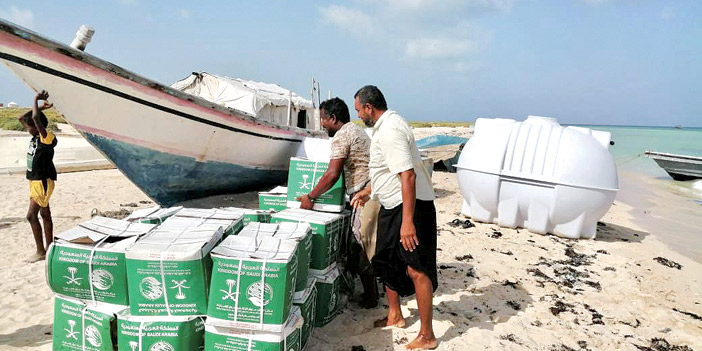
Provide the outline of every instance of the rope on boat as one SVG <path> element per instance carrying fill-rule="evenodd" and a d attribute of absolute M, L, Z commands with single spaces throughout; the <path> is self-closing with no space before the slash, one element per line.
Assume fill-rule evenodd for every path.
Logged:
<path fill-rule="evenodd" d="M 637 159 L 640 157 L 644 156 L 644 153 L 640 153 L 633 156 L 625 157 L 622 157 L 627 159 L 624 161 L 618 161 L 614 162 L 618 165 L 621 165 L 632 161 Z"/>

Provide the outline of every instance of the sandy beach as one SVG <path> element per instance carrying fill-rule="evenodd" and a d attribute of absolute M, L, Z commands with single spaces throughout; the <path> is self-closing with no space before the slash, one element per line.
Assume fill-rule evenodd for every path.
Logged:
<path fill-rule="evenodd" d="M 463 228 L 466 219 L 459 215 L 462 200 L 454 173 L 435 172 L 433 176 L 439 227 L 438 263 L 440 287 L 434 296 L 434 328 L 443 350 L 702 350 L 702 261 L 699 256 L 700 230 L 701 206 L 692 202 L 680 204 L 679 194 L 664 195 L 633 175 L 622 175 L 620 182 L 623 192 L 598 226 L 597 238 L 593 240 L 568 240 L 549 235 L 534 234 L 522 229 L 505 229 L 492 224 L 475 223 L 475 227 Z M 20 174 L 0 174 L 3 201 L 0 207 L 0 244 L 4 251 L 0 261 L 0 350 L 51 350 L 53 296 L 45 281 L 45 262 L 27 264 L 22 261 L 34 251 L 30 227 L 24 218 L 28 203 L 26 179 Z M 56 234 L 90 218 L 92 211 L 128 211 L 153 205 L 148 198 L 115 169 L 60 174 L 51 206 Z M 408 322 L 406 329 L 372 329 L 373 320 L 383 317 L 385 308 L 365 310 L 352 301 L 332 323 L 314 332 L 309 350 L 399 350 L 417 334 L 419 326 L 416 301 L 411 298 L 403 300 L 403 310 Z M 187 202 L 187 206 L 222 206 L 257 207 L 256 193 L 220 196 Z M 670 212 L 685 212 L 691 222 L 676 222 Z"/>

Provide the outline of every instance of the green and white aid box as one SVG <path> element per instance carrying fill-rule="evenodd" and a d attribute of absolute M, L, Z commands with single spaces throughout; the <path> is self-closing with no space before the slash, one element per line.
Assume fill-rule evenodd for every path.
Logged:
<path fill-rule="evenodd" d="M 294 306 L 299 307 L 303 318 L 303 324 L 301 330 L 301 349 L 305 348 L 314 328 L 315 321 L 316 301 L 317 297 L 316 280 L 315 278 L 308 278 L 305 290 L 296 292 L 294 295 L 293 302 Z"/>
<path fill-rule="evenodd" d="M 283 210 L 287 208 L 287 195 L 288 191 L 287 187 L 282 186 L 278 186 L 266 192 L 258 192 L 259 204 L 259 209 L 263 210 L 274 211 L 279 211 Z"/>
<path fill-rule="evenodd" d="M 310 273 L 322 274 L 331 268 L 329 267 L 336 262 L 338 256 L 340 239 L 344 226 L 344 218 L 341 214 L 328 213 L 299 209 L 287 209 L 271 216 L 271 223 L 291 222 L 302 223 L 309 223 L 312 231 L 312 251 L 310 261 Z"/>
<path fill-rule="evenodd" d="M 56 295 L 54 307 L 53 342 L 52 351 L 74 351 L 78 350 L 91 351 L 113 351 L 117 343 L 117 329 L 116 314 L 128 308 L 124 306 L 93 302 L 86 303 L 80 300 Z"/>
<path fill-rule="evenodd" d="M 175 213 L 169 225 L 173 226 L 176 225 L 174 219 L 206 219 L 210 223 L 218 223 L 222 226 L 224 233 L 224 237 L 237 234 L 243 227 L 244 219 L 244 214 L 240 211 L 233 211 L 225 209 L 215 209 L 184 208 Z"/>
<path fill-rule="evenodd" d="M 288 179 L 287 208 L 299 208 L 300 202 L 295 200 L 297 197 L 308 194 L 317 184 L 329 166 L 328 162 L 313 161 L 294 157 L 290 159 L 290 165 Z M 328 191 L 321 195 L 314 203 L 313 209 L 326 212 L 341 212 L 345 207 L 345 192 L 344 179 L 343 173 Z"/>
<path fill-rule="evenodd" d="M 127 310 L 118 315 L 118 332 L 117 336 L 118 350 L 135 351 L 195 351 L 202 350 L 204 346 L 205 325 L 202 316 L 160 316 L 156 317 L 134 316 L 130 315 Z"/>
<path fill-rule="evenodd" d="M 163 208 L 159 206 L 150 207 L 141 209 L 134 210 L 127 218 L 123 219 L 130 222 L 135 222 L 155 224 L 159 224 L 169 217 L 170 217 L 183 208 L 182 206 L 178 206 L 167 208 Z"/>
<path fill-rule="evenodd" d="M 173 216 L 126 250 L 130 305 L 131 314 L 135 316 L 192 315 L 206 315 L 210 273 L 212 264 L 209 253 L 222 239 L 224 230 L 222 224 L 223 220 L 181 217 Z"/>
<path fill-rule="evenodd" d="M 252 222 L 266 223 L 270 223 L 270 216 L 274 211 L 270 210 L 252 209 L 241 208 L 233 207 L 224 207 L 220 209 L 231 212 L 239 213 L 243 216 L 243 220 L 242 224 L 245 226 Z"/>
<path fill-rule="evenodd" d="M 234 328 L 249 329 L 280 332 L 288 319 L 293 297 L 298 264 L 297 255 L 297 242 L 290 240 L 283 240 L 270 237 L 262 237 L 230 236 L 212 251 L 213 268 L 210 292 L 210 303 L 207 310 L 208 324 Z"/>
<path fill-rule="evenodd" d="M 271 237 L 296 241 L 298 244 L 298 261 L 295 291 L 300 291 L 305 289 L 309 271 L 309 267 L 312 247 L 312 239 L 311 228 L 308 223 L 281 222 L 279 223 L 249 223 L 239 234 L 239 236 L 254 237 Z"/>
<path fill-rule="evenodd" d="M 313 277 L 316 281 L 317 296 L 316 301 L 314 327 L 323 327 L 334 319 L 341 309 L 341 304 L 340 285 L 341 281 L 340 272 L 337 266 L 335 264 L 329 271 L 322 275 L 318 276 L 314 275 Z"/>
<path fill-rule="evenodd" d="M 47 282 L 53 292 L 66 296 L 80 299 L 97 301 L 120 305 L 129 305 L 129 300 L 125 250 L 141 236 L 151 231 L 156 226 L 151 224 L 137 223 L 102 217 L 95 217 L 88 221 L 84 222 L 73 228 L 56 235 L 55 240 L 51 245 L 47 254 L 46 265 Z"/>
<path fill-rule="evenodd" d="M 302 350 L 301 343 L 301 329 L 303 322 L 299 308 L 293 307 L 285 326 L 280 332 L 272 332 L 245 330 L 212 325 L 209 318 L 206 325 L 205 344 L 204 351 L 298 351 Z"/>

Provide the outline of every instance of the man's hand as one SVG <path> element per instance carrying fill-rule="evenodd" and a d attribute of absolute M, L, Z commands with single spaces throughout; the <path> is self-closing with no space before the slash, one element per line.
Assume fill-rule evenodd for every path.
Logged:
<path fill-rule="evenodd" d="M 50 108 L 53 107 L 53 103 L 49 103 L 46 101 L 45 100 L 39 108 L 41 110 L 45 110 Z"/>
<path fill-rule="evenodd" d="M 35 97 L 35 101 L 43 100 L 46 101 L 49 97 L 49 95 L 47 91 L 43 90 L 39 92 L 38 92 Z"/>
<path fill-rule="evenodd" d="M 401 228 L 400 237 L 400 241 L 403 247 L 407 251 L 412 252 L 419 245 L 419 241 L 416 233 L 416 229 L 412 221 L 403 221 Z"/>
<path fill-rule="evenodd" d="M 371 189 L 369 185 L 367 187 L 355 193 L 350 203 L 353 208 L 358 209 L 362 208 L 365 204 L 370 198 Z"/>
<path fill-rule="evenodd" d="M 295 200 L 300 202 L 300 208 L 310 210 L 314 207 L 314 202 L 310 199 L 309 195 L 304 195 L 296 198 Z"/>

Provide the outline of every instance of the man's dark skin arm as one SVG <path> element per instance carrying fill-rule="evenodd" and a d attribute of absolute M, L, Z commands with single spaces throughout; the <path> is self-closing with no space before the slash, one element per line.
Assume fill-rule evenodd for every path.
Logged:
<path fill-rule="evenodd" d="M 32 118 L 34 122 L 36 128 L 42 138 L 46 138 L 47 134 L 46 130 L 43 125 L 39 121 L 39 115 L 40 109 L 38 105 L 38 100 L 42 100 L 46 101 L 50 95 L 44 89 L 35 96 L 34 101 L 32 108 Z"/>
<path fill-rule="evenodd" d="M 342 172 L 345 160 L 343 157 L 339 159 L 334 159 L 330 160 L 328 168 L 319 181 L 309 194 L 295 198 L 296 200 L 301 202 L 301 208 L 306 209 L 312 209 L 314 204 L 312 198 L 316 199 L 330 189 L 339 178 Z"/>
<path fill-rule="evenodd" d="M 400 240 L 404 249 L 411 252 L 420 244 L 416 234 L 416 229 L 413 220 L 415 207 L 416 193 L 415 183 L 416 179 L 416 175 L 413 169 L 409 169 L 400 173 L 402 194 L 402 214 L 401 235 Z"/>

